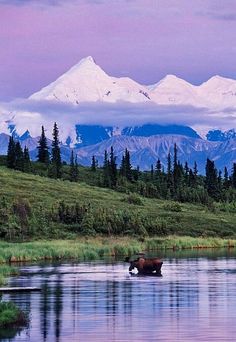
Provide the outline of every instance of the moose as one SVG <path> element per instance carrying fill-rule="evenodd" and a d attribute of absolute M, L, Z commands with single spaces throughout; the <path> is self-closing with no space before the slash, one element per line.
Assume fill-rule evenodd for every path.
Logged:
<path fill-rule="evenodd" d="M 163 262 L 158 258 L 146 258 L 142 256 L 143 257 L 138 257 L 138 258 L 134 260 L 130 260 L 130 258 L 128 257 L 126 257 L 125 262 L 129 262 L 130 264 L 129 268 L 129 272 L 132 273 L 132 271 L 135 267 L 138 271 L 138 274 L 145 275 L 151 275 L 153 274 L 157 275 L 161 275 L 161 269 Z"/>

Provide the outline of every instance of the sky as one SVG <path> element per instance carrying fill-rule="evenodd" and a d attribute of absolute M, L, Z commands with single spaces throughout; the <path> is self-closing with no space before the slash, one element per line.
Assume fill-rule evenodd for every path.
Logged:
<path fill-rule="evenodd" d="M 129 76 L 140 83 L 147 84 L 155 83 L 168 74 L 174 74 L 194 84 L 199 84 L 216 74 L 236 79 L 236 46 L 235 42 L 236 22 L 236 0 L 65 0 L 0 0 L 0 101 L 9 101 L 19 97 L 27 97 L 53 81 L 81 59 L 87 56 L 91 55 L 100 66 L 109 74 L 115 76 Z"/>

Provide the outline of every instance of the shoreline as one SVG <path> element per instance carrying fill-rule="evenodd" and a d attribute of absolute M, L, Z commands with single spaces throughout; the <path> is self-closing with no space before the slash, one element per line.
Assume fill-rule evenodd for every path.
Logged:
<path fill-rule="evenodd" d="M 236 245 L 236 239 L 206 238 L 194 238 L 186 236 L 180 237 L 179 236 L 159 237 L 140 239 L 129 237 L 108 237 L 101 236 L 97 237 L 82 237 L 75 240 L 52 240 L 50 241 L 40 240 L 28 242 L 10 242 L 0 241 L 0 283 L 2 287 L 7 286 L 7 278 L 18 274 L 17 267 L 14 267 L 14 263 L 27 262 L 32 262 L 60 260 L 73 260 L 84 261 L 100 259 L 106 257 L 131 256 L 143 252 L 147 253 L 155 251 L 179 251 L 194 250 L 221 249 L 225 248 L 234 249 Z M 28 321 L 24 312 L 11 302 L 4 303 L 0 301 L 0 327 L 10 326 L 11 327 L 16 324 L 25 325 Z M 6 317 L 6 312 L 11 312 L 10 318 Z"/>
<path fill-rule="evenodd" d="M 179 236 L 157 237 L 141 239 L 130 237 L 109 237 L 99 236 L 97 237 L 82 237 L 75 240 L 39 240 L 27 242 L 10 242 L 0 241 L 0 264 L 8 264 L 20 262 L 50 260 L 61 260 L 65 259 L 76 260 L 93 260 L 104 257 L 110 257 L 125 256 L 145 252 L 171 250 L 175 251 L 188 250 L 194 250 L 224 248 L 228 248 L 232 249 L 236 247 L 236 239 L 208 238 L 203 237 L 199 238 L 194 238 L 186 236 L 181 237 Z"/>

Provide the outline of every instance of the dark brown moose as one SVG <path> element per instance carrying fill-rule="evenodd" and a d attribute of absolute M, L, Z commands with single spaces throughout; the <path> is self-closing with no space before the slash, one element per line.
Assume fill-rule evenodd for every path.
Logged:
<path fill-rule="evenodd" d="M 137 269 L 139 274 L 149 275 L 154 274 L 160 275 L 161 273 L 161 268 L 163 263 L 160 259 L 156 258 L 150 258 L 140 257 L 137 259 L 132 261 L 127 258 L 125 260 L 126 262 L 130 262 L 129 272 L 130 272 L 135 268 Z"/>

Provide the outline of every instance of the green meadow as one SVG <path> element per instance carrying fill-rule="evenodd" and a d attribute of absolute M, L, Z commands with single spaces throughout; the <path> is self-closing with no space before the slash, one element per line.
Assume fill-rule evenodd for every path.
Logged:
<path fill-rule="evenodd" d="M 143 197 L 115 191 L 110 189 L 92 186 L 82 182 L 77 183 L 68 181 L 56 180 L 31 174 L 10 170 L 4 167 L 0 167 L 0 230 L 2 238 L 6 235 L 8 239 L 24 241 L 35 239 L 76 238 L 80 236 L 95 236 L 102 235 L 109 236 L 113 235 L 134 237 L 138 240 L 155 236 L 162 237 L 171 236 L 187 236 L 200 238 L 220 238 L 231 239 L 236 238 L 236 211 L 232 204 L 218 203 L 209 206 L 198 204 L 181 203 L 170 201 Z M 61 202 L 66 206 L 63 210 L 67 213 L 73 210 L 73 206 L 78 203 L 80 209 L 86 207 L 79 223 L 75 224 L 65 219 L 58 219 L 58 207 Z M 27 203 L 25 223 L 20 222 L 22 214 L 21 201 Z"/>

